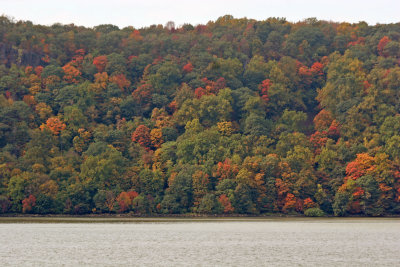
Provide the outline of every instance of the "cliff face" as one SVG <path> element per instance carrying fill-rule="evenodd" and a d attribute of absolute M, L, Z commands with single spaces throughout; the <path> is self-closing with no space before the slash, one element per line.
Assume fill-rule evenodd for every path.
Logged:
<path fill-rule="evenodd" d="M 19 66 L 24 65 L 29 65 L 34 67 L 39 65 L 43 62 L 41 61 L 42 55 L 39 54 L 39 53 L 23 49 L 18 49 L 14 48 L 11 44 L 0 42 L 0 64 L 3 64 L 7 66 L 5 67 L 9 67 L 13 64 L 15 64 Z"/>

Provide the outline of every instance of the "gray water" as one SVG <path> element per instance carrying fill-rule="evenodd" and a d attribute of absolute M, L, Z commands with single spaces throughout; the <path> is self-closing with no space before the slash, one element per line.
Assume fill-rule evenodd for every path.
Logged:
<path fill-rule="evenodd" d="M 0 220 L 0 266 L 167 266 L 400 266 L 400 219 L 266 219 L 234 220 L 88 220 L 48 220 L 4 219 Z"/>

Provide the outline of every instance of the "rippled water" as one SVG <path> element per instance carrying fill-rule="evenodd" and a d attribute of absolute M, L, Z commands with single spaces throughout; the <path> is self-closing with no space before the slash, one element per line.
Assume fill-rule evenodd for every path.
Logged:
<path fill-rule="evenodd" d="M 136 266 L 400 266 L 400 219 L 302 219 L 238 220 L 112 220 L 47 220 L 35 221 L 17 219 L 18 223 L 13 220 L 0 219 L 0 266 L 119 266 L 123 265 Z"/>

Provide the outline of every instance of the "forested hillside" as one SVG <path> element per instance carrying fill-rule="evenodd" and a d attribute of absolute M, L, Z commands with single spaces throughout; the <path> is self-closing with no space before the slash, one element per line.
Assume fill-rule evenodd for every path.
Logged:
<path fill-rule="evenodd" d="M 400 214 L 400 24 L 370 26 L 363 22 L 356 24 L 327 22 L 309 19 L 296 23 L 277 18 L 258 21 L 225 16 L 204 25 L 184 25 L 176 28 L 173 22 L 139 29 L 128 27 L 121 29 L 112 25 L 100 25 L 93 28 L 56 24 L 49 26 L 35 25 L 28 21 L 15 21 L 3 16 L 0 23 L 0 213 L 72 214 L 107 213 L 164 214 L 190 213 L 221 214 L 272 214 L 276 213 L 316 215 L 363 215 L 372 216 Z"/>

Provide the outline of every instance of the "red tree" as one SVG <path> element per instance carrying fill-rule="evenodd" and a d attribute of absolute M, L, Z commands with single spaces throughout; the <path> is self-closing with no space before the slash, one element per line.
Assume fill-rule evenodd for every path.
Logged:
<path fill-rule="evenodd" d="M 114 74 L 116 75 L 112 75 L 109 79 L 109 81 L 116 84 L 121 90 L 122 91 L 127 88 L 131 85 L 131 82 L 126 78 L 124 74 Z"/>
<path fill-rule="evenodd" d="M 323 71 L 323 66 L 324 68 L 323 64 L 319 63 L 320 62 L 315 62 L 311 67 L 311 71 L 315 74 L 319 75 L 323 75 L 324 74 Z"/>
<path fill-rule="evenodd" d="M 186 73 L 189 73 L 193 71 L 193 65 L 189 62 L 183 67 L 183 71 Z"/>
<path fill-rule="evenodd" d="M 326 131 L 321 131 L 323 132 L 316 131 L 315 133 L 310 136 L 310 141 L 313 145 L 315 150 L 315 154 L 320 154 L 321 152 L 322 147 L 325 146 L 325 145 L 328 140 Z"/>
<path fill-rule="evenodd" d="M 57 135 L 66 128 L 66 124 L 62 122 L 59 118 L 55 117 L 50 117 L 52 118 L 47 119 L 46 124 L 42 124 L 40 127 L 42 130 L 46 128 L 50 130 L 54 135 Z"/>
<path fill-rule="evenodd" d="M 374 158 L 366 153 L 359 153 L 361 154 L 357 154 L 357 158 L 346 166 L 346 175 L 345 180 L 351 179 L 352 180 L 356 180 L 360 177 L 364 175 L 368 172 L 373 170 L 374 168 Z"/>
<path fill-rule="evenodd" d="M 35 196 L 31 195 L 27 198 L 26 198 L 22 201 L 23 207 L 22 211 L 24 212 L 22 213 L 30 212 L 32 209 L 36 204 L 36 200 Z"/>
<path fill-rule="evenodd" d="M 66 65 L 62 67 L 63 70 L 65 74 L 63 78 L 65 78 L 63 79 L 69 83 L 78 83 L 77 77 L 78 79 L 81 75 L 81 72 L 75 67 L 72 64 L 68 63 Z"/>
<path fill-rule="evenodd" d="M 116 199 L 119 205 L 119 212 L 122 213 L 126 211 L 130 208 L 132 201 L 127 192 L 121 192 L 117 199 Z"/>
<path fill-rule="evenodd" d="M 219 180 L 228 179 L 234 179 L 238 173 L 239 172 L 239 168 L 236 164 L 232 164 L 232 162 L 228 157 L 224 162 L 220 162 L 217 164 L 217 168 L 213 175 L 219 179 Z"/>
<path fill-rule="evenodd" d="M 43 70 L 43 67 L 41 66 L 37 66 L 35 69 L 35 71 L 36 75 L 40 77 Z"/>
<path fill-rule="evenodd" d="M 195 89 L 195 94 L 196 98 L 200 99 L 202 96 L 207 94 L 206 90 L 204 88 L 200 87 L 199 87 Z"/>
<path fill-rule="evenodd" d="M 152 97 L 152 91 L 153 89 L 151 85 L 149 84 L 141 84 L 137 89 L 132 92 L 132 96 L 136 103 L 142 106 L 142 107 L 148 105 L 149 105 L 150 102 Z"/>
<path fill-rule="evenodd" d="M 334 119 L 331 113 L 331 112 L 328 111 L 324 109 L 322 109 L 314 118 L 313 120 L 315 127 L 316 130 L 321 131 L 325 131 L 329 128 L 332 123 Z"/>
<path fill-rule="evenodd" d="M 147 150 L 151 149 L 149 148 L 151 144 L 151 139 L 150 132 L 149 128 L 144 125 L 139 125 L 136 129 L 132 134 L 132 138 L 131 136 L 132 141 L 137 143 L 144 147 Z"/>
<path fill-rule="evenodd" d="M 76 66 L 81 66 L 81 63 L 82 65 L 84 59 L 85 51 L 84 49 L 79 49 L 75 51 L 75 55 L 73 56 L 72 61 Z"/>
<path fill-rule="evenodd" d="M 107 62 L 107 57 L 105 56 L 99 56 L 94 58 L 93 63 L 96 67 L 99 73 L 102 73 L 104 70 L 106 66 Z"/>
<path fill-rule="evenodd" d="M 385 47 L 390 41 L 389 37 L 388 36 L 384 36 L 379 42 L 377 48 L 379 55 L 384 56 L 387 56 L 385 55 L 384 55 L 384 51 L 383 51 Z"/>
<path fill-rule="evenodd" d="M 296 208 L 296 204 L 297 202 L 296 198 L 293 194 L 289 193 L 288 193 L 285 199 L 284 206 L 282 210 L 283 212 L 287 212 L 295 208 Z"/>
<path fill-rule="evenodd" d="M 139 41 L 143 40 L 143 38 L 138 30 L 134 30 L 129 36 L 129 38 L 136 39 L 134 40 Z"/>
<path fill-rule="evenodd" d="M 224 208 L 224 213 L 232 213 L 234 210 L 234 208 L 233 208 L 229 199 L 225 194 L 222 194 L 219 198 L 218 200 Z"/>
<path fill-rule="evenodd" d="M 269 101 L 268 92 L 272 84 L 273 83 L 269 80 L 271 79 L 267 79 L 263 81 L 262 82 L 259 86 L 260 94 L 261 98 L 267 103 Z"/>

